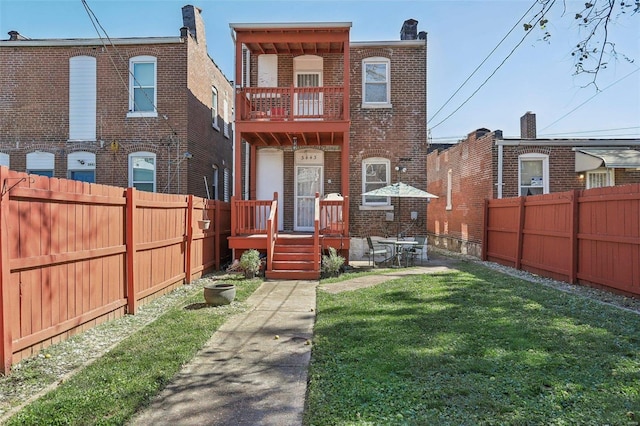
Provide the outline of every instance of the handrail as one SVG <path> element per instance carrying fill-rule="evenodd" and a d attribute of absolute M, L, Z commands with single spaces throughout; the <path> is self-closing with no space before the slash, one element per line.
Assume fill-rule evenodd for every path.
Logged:
<path fill-rule="evenodd" d="M 236 200 L 232 203 L 235 208 L 235 214 L 232 218 L 232 231 L 234 236 L 240 235 L 263 234 L 267 234 L 267 222 L 272 203 L 272 200 Z"/>
<path fill-rule="evenodd" d="M 315 196 L 314 232 L 313 252 L 314 258 L 314 271 L 319 272 L 320 270 L 320 245 L 319 241 L 320 221 L 320 198 L 319 193 L 316 192 Z"/>
<path fill-rule="evenodd" d="M 277 239 L 278 225 L 278 217 L 277 213 L 278 199 L 278 193 L 274 191 L 274 198 L 271 204 L 271 209 L 267 223 L 267 261 L 266 270 L 271 272 L 273 263 L 273 257 L 275 249 L 275 244 Z"/>

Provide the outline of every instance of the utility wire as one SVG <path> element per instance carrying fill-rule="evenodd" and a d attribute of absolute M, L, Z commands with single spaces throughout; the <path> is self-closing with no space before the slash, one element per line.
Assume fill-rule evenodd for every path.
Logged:
<path fill-rule="evenodd" d="M 471 95 L 464 100 L 460 106 L 459 106 L 452 112 L 446 117 L 435 125 L 430 128 L 431 130 L 434 129 L 447 120 L 457 112 L 470 100 L 477 94 L 480 90 L 497 72 L 506 62 L 513 54 L 518 47 L 523 43 L 526 38 L 533 31 L 526 31 L 524 36 L 522 38 L 504 59 L 484 81 L 480 85 Z M 546 5 L 546 10 L 544 9 L 538 14 L 535 16 L 539 16 L 536 21 L 532 24 L 532 28 L 538 25 L 550 8 L 554 5 L 556 0 L 552 0 Z"/>
<path fill-rule="evenodd" d="M 620 131 L 625 130 L 640 129 L 640 126 L 634 126 L 632 127 L 627 127 L 608 129 L 591 130 L 585 131 L 566 132 L 560 133 L 550 133 L 539 135 L 540 136 L 553 136 L 572 135 L 583 134 L 596 133 L 609 132 Z"/>
<path fill-rule="evenodd" d="M 599 90 L 593 95 L 577 106 L 571 110 L 542 129 L 540 130 L 542 131 L 552 126 L 568 116 L 587 103 L 593 99 L 598 95 L 608 89 L 627 78 L 639 71 L 640 71 L 640 66 L 626 75 L 615 81 L 601 90 Z"/>
<path fill-rule="evenodd" d="M 525 12 L 500 41 L 466 79 L 445 102 L 432 116 L 427 122 L 428 125 L 445 107 L 460 91 L 466 84 L 487 61 L 521 22 L 538 3 L 539 1 L 535 0 L 529 9 Z"/>

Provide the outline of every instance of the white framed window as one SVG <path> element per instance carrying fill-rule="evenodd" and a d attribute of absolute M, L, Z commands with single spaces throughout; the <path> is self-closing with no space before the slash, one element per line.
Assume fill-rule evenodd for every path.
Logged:
<path fill-rule="evenodd" d="M 535 153 L 528 153 L 519 156 L 518 178 L 519 186 L 519 196 L 545 194 L 549 193 L 549 166 L 548 155 Z"/>
<path fill-rule="evenodd" d="M 371 58 L 367 58 L 362 61 L 362 68 L 363 72 L 362 77 L 362 108 L 391 108 L 390 91 L 390 60 L 386 58 L 376 57 Z"/>
<path fill-rule="evenodd" d="M 137 56 L 131 58 L 129 62 L 129 86 L 130 90 L 129 95 L 129 117 L 157 117 L 157 59 L 152 56 Z"/>
<path fill-rule="evenodd" d="M 129 155 L 129 174 L 129 186 L 143 191 L 152 192 L 156 192 L 156 154 L 149 152 L 135 152 L 130 154 Z"/>
<path fill-rule="evenodd" d="M 278 55 L 274 54 L 262 54 L 257 56 L 258 68 L 258 87 L 277 87 L 278 83 Z"/>
<path fill-rule="evenodd" d="M 96 58 L 89 56 L 76 56 L 69 59 L 69 140 L 96 141 L 96 136 L 97 86 Z"/>
<path fill-rule="evenodd" d="M 390 181 L 390 160 L 383 158 L 369 158 L 362 161 L 362 193 L 363 193 L 389 185 Z M 366 196 L 362 195 L 362 206 L 386 206 L 390 205 L 390 197 L 378 196 Z"/>
<path fill-rule="evenodd" d="M 10 167 L 10 159 L 9 154 L 3 153 L 0 152 L 0 166 L 3 166 Z"/>
<path fill-rule="evenodd" d="M 614 169 L 600 168 L 599 169 L 588 171 L 586 173 L 586 189 L 597 188 L 601 187 L 614 186 L 615 182 L 614 175 L 615 177 Z"/>
<path fill-rule="evenodd" d="M 447 173 L 447 197 L 446 210 L 452 210 L 452 169 L 449 169 Z"/>
<path fill-rule="evenodd" d="M 50 177 L 54 176 L 55 157 L 53 153 L 39 152 L 30 152 L 32 153 L 27 153 L 26 158 L 27 173 Z"/>
<path fill-rule="evenodd" d="M 214 200 L 218 200 L 219 198 L 219 171 L 218 167 L 215 165 L 213 166 L 212 187 L 212 192 L 211 194 Z"/>
<path fill-rule="evenodd" d="M 230 200 L 230 175 L 229 170 L 228 168 L 224 168 L 223 173 L 224 197 L 223 201 L 225 202 L 229 202 Z"/>
<path fill-rule="evenodd" d="M 223 115 L 224 125 L 223 132 L 225 137 L 229 139 L 229 125 L 230 127 L 229 118 L 229 107 L 227 98 L 225 97 L 223 101 Z"/>
<path fill-rule="evenodd" d="M 79 151 L 68 154 L 67 159 L 67 178 L 84 182 L 92 183 L 96 183 L 95 173 L 96 157 L 95 153 L 83 151 Z"/>
<path fill-rule="evenodd" d="M 212 127 L 217 130 L 219 131 L 218 118 L 219 111 L 218 108 L 218 91 L 216 87 L 212 85 L 212 107 L 211 111 L 212 115 Z"/>

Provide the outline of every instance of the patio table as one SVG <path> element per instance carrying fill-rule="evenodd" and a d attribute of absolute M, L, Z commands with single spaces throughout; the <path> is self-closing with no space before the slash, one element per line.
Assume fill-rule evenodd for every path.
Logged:
<path fill-rule="evenodd" d="M 392 262 L 391 267 L 402 267 L 401 256 L 401 250 L 403 246 L 414 246 L 418 245 L 418 241 L 406 240 L 378 240 L 378 243 L 392 246 L 392 252 L 391 257 L 384 260 L 387 261 L 391 260 Z"/>

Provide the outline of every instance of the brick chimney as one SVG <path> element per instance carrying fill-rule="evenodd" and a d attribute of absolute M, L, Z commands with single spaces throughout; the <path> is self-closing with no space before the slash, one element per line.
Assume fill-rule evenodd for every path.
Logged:
<path fill-rule="evenodd" d="M 521 139 L 537 139 L 536 122 L 536 115 L 529 111 L 523 115 L 520 119 L 520 127 Z"/>
<path fill-rule="evenodd" d="M 192 5 L 187 5 L 182 8 L 183 26 L 187 28 L 189 32 L 197 43 L 203 45 L 206 49 L 206 41 L 205 28 L 203 20 L 201 16 L 201 9 L 198 8 Z"/>
<path fill-rule="evenodd" d="M 400 40 L 415 40 L 418 38 L 418 34 L 417 29 L 418 21 L 413 19 L 409 19 L 404 21 L 400 34 Z"/>

